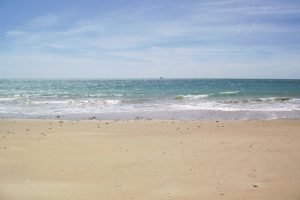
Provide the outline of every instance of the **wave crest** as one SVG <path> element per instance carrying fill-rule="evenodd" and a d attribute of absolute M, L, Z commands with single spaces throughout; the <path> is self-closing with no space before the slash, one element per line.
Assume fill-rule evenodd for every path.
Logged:
<path fill-rule="evenodd" d="M 263 98 L 249 99 L 233 100 L 228 100 L 224 102 L 227 103 L 232 103 L 236 104 L 241 103 L 270 103 L 275 102 L 273 103 L 278 102 L 278 103 L 283 102 L 287 102 L 292 100 L 296 100 L 294 98 L 286 97 L 270 97 L 268 98 Z"/>
<path fill-rule="evenodd" d="M 180 95 L 175 97 L 174 99 L 178 100 L 189 99 L 200 99 L 208 97 L 210 95 L 205 94 L 203 95 Z"/>
<path fill-rule="evenodd" d="M 219 94 L 224 95 L 230 95 L 239 93 L 239 91 L 225 91 L 223 92 L 219 92 Z"/>

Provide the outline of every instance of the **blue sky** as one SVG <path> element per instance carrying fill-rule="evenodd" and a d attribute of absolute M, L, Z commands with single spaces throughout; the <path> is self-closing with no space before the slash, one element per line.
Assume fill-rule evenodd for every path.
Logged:
<path fill-rule="evenodd" d="M 169 77 L 228 78 L 300 78 L 300 0 L 219 0 L 215 1 L 203 0 L 196 0 L 134 1 L 68 0 L 64 1 L 52 0 L 0 0 L 0 78 L 134 78 Z"/>

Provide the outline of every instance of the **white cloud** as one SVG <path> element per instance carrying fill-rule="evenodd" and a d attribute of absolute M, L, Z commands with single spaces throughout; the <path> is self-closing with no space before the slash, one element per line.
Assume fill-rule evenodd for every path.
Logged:
<path fill-rule="evenodd" d="M 32 28 L 38 29 L 41 28 L 46 28 L 54 26 L 58 24 L 62 21 L 64 17 L 63 16 L 59 16 L 54 14 L 46 14 L 48 15 L 43 15 L 38 17 L 34 19 L 29 22 L 29 27 Z"/>
<path fill-rule="evenodd" d="M 6 34 L 8 37 L 12 37 L 19 36 L 25 34 L 25 32 L 23 31 L 7 31 Z"/>

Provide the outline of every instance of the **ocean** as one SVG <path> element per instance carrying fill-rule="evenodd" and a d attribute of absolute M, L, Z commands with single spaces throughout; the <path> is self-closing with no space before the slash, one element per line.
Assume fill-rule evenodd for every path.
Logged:
<path fill-rule="evenodd" d="M 6 79 L 0 80 L 0 118 L 40 119 L 38 118 L 52 119 L 56 118 L 65 119 L 156 119 L 205 120 L 239 120 L 262 119 L 300 119 L 300 80 L 246 79 L 163 79 L 113 79 L 107 80 L 103 79 L 95 80 L 20 80 Z"/>

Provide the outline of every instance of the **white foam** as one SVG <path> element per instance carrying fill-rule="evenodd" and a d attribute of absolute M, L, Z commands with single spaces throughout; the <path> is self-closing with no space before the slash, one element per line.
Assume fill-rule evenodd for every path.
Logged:
<path fill-rule="evenodd" d="M 39 101 L 33 101 L 35 100 L 29 102 L 32 104 L 40 105 L 49 104 L 51 105 L 52 104 L 57 104 L 64 105 L 70 103 L 70 100 L 55 100 Z"/>
<path fill-rule="evenodd" d="M 2 97 L 4 98 L 0 98 L 0 101 L 9 101 L 16 100 L 18 98 L 14 98 L 4 97 L 6 98 Z"/>
<path fill-rule="evenodd" d="M 205 98 L 209 96 L 208 94 L 205 94 L 201 95 L 180 95 L 175 98 L 176 99 L 201 99 Z"/>
<path fill-rule="evenodd" d="M 120 104 L 122 102 L 119 100 L 105 100 L 104 102 L 107 104 L 116 105 L 116 104 Z"/>
<path fill-rule="evenodd" d="M 300 104 L 298 103 L 274 102 L 250 102 L 242 104 L 232 103 L 225 103 L 217 101 L 211 100 L 212 101 L 192 102 L 186 103 L 186 102 L 182 104 L 172 104 L 172 109 L 177 110 L 203 110 L 222 111 L 300 111 Z"/>
<path fill-rule="evenodd" d="M 227 91 L 223 92 L 219 92 L 219 94 L 236 94 L 240 92 L 238 91 Z"/>
<path fill-rule="evenodd" d="M 58 99 L 48 100 L 39 99 L 33 100 L 22 98 L 22 101 L 12 101 L 12 98 L 0 98 L 5 100 L 0 101 L 0 113 L 18 113 L 23 115 L 30 114 L 37 114 L 41 115 L 54 114 L 76 114 L 95 113 L 93 114 L 102 113 L 126 112 L 171 111 L 188 111 L 192 110 L 219 111 L 259 111 L 263 112 L 268 111 L 300 111 L 300 99 L 296 98 L 289 100 L 279 101 L 271 100 L 277 97 L 266 98 L 270 100 L 257 101 L 246 101 L 242 103 L 236 103 L 236 101 L 231 102 L 227 102 L 215 99 L 205 98 L 209 95 L 185 95 L 185 98 L 189 98 L 189 100 L 180 101 L 176 101 L 173 99 L 165 100 L 155 100 L 139 102 L 138 101 L 133 104 L 119 99 L 100 99 L 96 98 L 90 99 L 66 99 L 56 100 Z"/>

